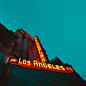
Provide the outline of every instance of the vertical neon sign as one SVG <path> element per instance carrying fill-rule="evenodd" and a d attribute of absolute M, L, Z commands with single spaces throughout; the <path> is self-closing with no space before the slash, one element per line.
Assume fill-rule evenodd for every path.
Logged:
<path fill-rule="evenodd" d="M 34 38 L 38 52 L 42 63 L 47 62 L 46 58 L 45 57 L 41 47 L 39 42 L 38 41 L 37 36 L 35 37 Z"/>

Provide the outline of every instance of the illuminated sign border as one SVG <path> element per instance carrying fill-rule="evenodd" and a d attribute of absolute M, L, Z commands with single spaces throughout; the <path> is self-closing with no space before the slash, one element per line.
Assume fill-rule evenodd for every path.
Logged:
<path fill-rule="evenodd" d="M 65 73 L 72 73 L 73 71 L 74 70 L 70 67 L 65 67 L 65 68 L 61 65 L 57 65 L 53 66 L 55 65 L 49 63 L 45 63 L 37 62 L 37 60 L 33 60 L 33 62 L 32 64 L 30 60 L 23 60 L 22 62 L 20 57 L 18 61 L 16 60 L 18 59 L 11 59 L 10 62 L 11 64 L 18 65 L 23 67 L 34 68 L 38 69 L 42 69 L 50 71 L 60 72 Z"/>

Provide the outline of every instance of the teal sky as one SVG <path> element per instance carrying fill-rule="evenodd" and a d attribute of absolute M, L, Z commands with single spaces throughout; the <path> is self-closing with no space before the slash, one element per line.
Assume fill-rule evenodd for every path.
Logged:
<path fill-rule="evenodd" d="M 86 0 L 1 0 L 0 3 L 0 22 L 6 27 L 10 30 L 13 30 L 14 32 L 18 29 L 19 29 L 23 28 L 27 33 L 33 36 L 33 37 L 37 35 L 39 38 L 45 50 L 48 55 L 49 59 L 51 59 L 57 56 L 65 63 L 68 63 L 73 66 L 73 67 L 80 75 L 85 81 L 86 79 Z"/>

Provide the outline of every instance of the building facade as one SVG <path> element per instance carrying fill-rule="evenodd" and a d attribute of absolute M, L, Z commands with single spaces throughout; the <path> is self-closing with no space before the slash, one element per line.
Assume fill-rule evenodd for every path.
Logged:
<path fill-rule="evenodd" d="M 86 81 L 83 80 L 75 71 L 72 67 L 71 65 L 65 64 L 57 57 L 53 58 L 50 62 L 46 53 L 46 50 L 43 48 L 41 43 L 38 37 L 36 35 L 34 38 L 22 29 L 18 29 L 14 34 L 14 32 L 10 30 L 10 31 L 4 26 L 0 23 L 0 86 L 86 86 Z"/>

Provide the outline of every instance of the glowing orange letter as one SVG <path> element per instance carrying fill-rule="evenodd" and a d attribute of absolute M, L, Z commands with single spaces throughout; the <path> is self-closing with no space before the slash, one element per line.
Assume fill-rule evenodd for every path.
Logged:
<path fill-rule="evenodd" d="M 34 60 L 33 62 L 34 66 L 38 66 L 37 60 Z"/>
<path fill-rule="evenodd" d="M 22 63 L 21 61 L 20 63 L 21 59 L 20 57 L 19 60 L 19 64 L 23 64 Z"/>
<path fill-rule="evenodd" d="M 59 66 L 60 65 L 55 65 L 58 70 L 61 70 Z"/>
<path fill-rule="evenodd" d="M 27 65 L 31 65 L 31 63 L 28 59 L 27 64 Z"/>
<path fill-rule="evenodd" d="M 26 60 L 23 60 L 23 64 L 26 64 Z"/>

